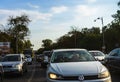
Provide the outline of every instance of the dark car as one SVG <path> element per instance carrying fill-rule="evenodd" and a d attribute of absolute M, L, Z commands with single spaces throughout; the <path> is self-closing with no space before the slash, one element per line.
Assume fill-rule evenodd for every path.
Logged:
<path fill-rule="evenodd" d="M 39 62 L 43 62 L 44 56 L 43 54 L 37 54 L 36 57 L 36 61 Z"/>
<path fill-rule="evenodd" d="M 117 49 L 113 49 L 108 55 L 108 56 L 105 57 L 105 62 L 106 66 L 110 69 L 108 70 L 115 71 L 120 71 L 120 48 L 115 48 Z"/>
<path fill-rule="evenodd" d="M 4 73 L 2 64 L 0 64 L 0 82 L 3 82 L 3 79 Z"/>
<path fill-rule="evenodd" d="M 44 58 L 43 56 L 43 61 L 41 63 L 41 67 L 47 67 L 47 64 L 51 57 L 51 51 L 44 51 L 43 54 Z"/>

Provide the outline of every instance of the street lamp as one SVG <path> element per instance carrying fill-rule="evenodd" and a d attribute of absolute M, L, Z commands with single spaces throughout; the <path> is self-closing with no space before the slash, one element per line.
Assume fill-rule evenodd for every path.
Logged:
<path fill-rule="evenodd" d="M 103 42 L 102 47 L 103 52 L 105 52 L 105 47 L 106 49 L 105 45 L 104 32 L 104 28 L 103 17 L 99 17 L 93 21 L 96 22 L 97 20 L 101 20 L 102 26 L 102 35 L 103 33 L 102 38 Z"/>

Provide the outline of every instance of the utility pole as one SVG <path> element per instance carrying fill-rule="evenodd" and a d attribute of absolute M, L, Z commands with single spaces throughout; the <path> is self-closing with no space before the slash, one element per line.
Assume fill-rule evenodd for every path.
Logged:
<path fill-rule="evenodd" d="M 104 30 L 104 26 L 103 17 L 99 17 L 93 21 L 96 22 L 97 20 L 101 20 L 102 28 L 102 51 L 105 52 L 105 47 L 106 49 L 105 43 Z"/>

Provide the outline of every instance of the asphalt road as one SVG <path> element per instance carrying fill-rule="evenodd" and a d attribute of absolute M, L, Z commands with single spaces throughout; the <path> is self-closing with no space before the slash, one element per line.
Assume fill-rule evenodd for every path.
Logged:
<path fill-rule="evenodd" d="M 24 76 L 14 75 L 16 74 L 12 75 L 14 74 L 10 75 L 5 75 L 4 81 L 2 82 L 46 82 L 46 77 L 45 79 L 46 74 L 46 70 L 42 68 L 41 68 L 39 63 L 34 63 L 36 64 L 30 65 L 29 66 L 28 72 L 23 75 Z M 112 73 L 111 72 L 112 82 L 120 82 L 120 73 Z"/>

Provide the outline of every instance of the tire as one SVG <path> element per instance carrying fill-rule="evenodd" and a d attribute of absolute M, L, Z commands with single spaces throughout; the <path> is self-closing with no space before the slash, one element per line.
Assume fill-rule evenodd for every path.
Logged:
<path fill-rule="evenodd" d="M 22 76 L 23 76 L 24 73 L 23 70 L 22 70 L 19 75 Z"/>
<path fill-rule="evenodd" d="M 28 69 L 26 67 L 25 72 L 28 72 Z"/>
<path fill-rule="evenodd" d="M 0 82 L 3 82 L 3 76 L 0 76 Z"/>

